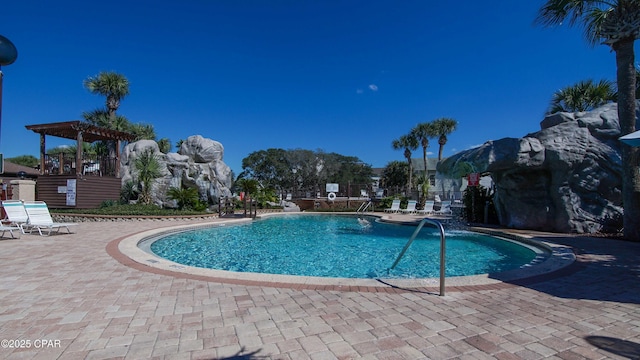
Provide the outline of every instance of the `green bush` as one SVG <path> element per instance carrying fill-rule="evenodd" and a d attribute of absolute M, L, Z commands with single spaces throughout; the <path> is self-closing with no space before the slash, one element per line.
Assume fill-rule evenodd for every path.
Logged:
<path fill-rule="evenodd" d="M 122 204 L 127 204 L 132 200 L 134 200 L 138 198 L 139 191 L 138 190 L 136 183 L 130 180 L 129 180 L 122 186 L 120 194 L 120 199 Z"/>
<path fill-rule="evenodd" d="M 118 201 L 114 200 L 103 200 L 99 207 L 101 208 L 105 208 L 117 205 L 119 204 Z"/>
<path fill-rule="evenodd" d="M 381 209 L 387 209 L 391 207 L 393 200 L 395 200 L 400 199 L 401 201 L 400 207 L 405 209 L 408 203 L 408 198 L 403 196 L 404 197 L 394 196 L 390 196 L 388 197 L 382 198 L 378 205 L 376 205 L 376 208 Z"/>
<path fill-rule="evenodd" d="M 195 209 L 197 205 L 198 208 L 203 206 L 200 202 L 199 198 L 198 189 L 193 187 L 187 188 L 179 188 L 171 187 L 167 192 L 167 197 L 171 200 L 176 200 L 178 205 L 179 209 Z M 206 210 L 206 205 L 204 207 Z"/>

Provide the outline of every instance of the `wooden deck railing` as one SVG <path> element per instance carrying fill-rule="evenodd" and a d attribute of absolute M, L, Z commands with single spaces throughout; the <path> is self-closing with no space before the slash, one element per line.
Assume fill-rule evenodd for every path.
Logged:
<path fill-rule="evenodd" d="M 45 155 L 44 164 L 44 169 L 40 172 L 44 175 L 74 175 L 78 173 L 82 175 L 90 176 L 116 176 L 116 159 L 105 156 L 84 156 L 78 172 L 75 156 L 71 154 L 60 153 L 55 155 Z"/>

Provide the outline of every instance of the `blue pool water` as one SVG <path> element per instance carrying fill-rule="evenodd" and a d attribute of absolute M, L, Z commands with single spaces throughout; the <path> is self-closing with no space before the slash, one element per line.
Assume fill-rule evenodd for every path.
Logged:
<path fill-rule="evenodd" d="M 152 243 L 149 249 L 157 255 L 183 265 L 232 271 L 309 276 L 355 278 L 422 278 L 439 276 L 439 260 L 440 236 L 436 229 L 425 226 L 393 271 L 388 270 L 414 231 L 416 227 L 377 222 L 375 217 L 369 217 L 363 222 L 354 217 L 334 215 L 289 215 L 272 217 L 247 224 L 192 230 L 168 235 Z M 446 236 L 446 276 L 457 276 L 499 272 L 517 268 L 529 263 L 539 255 L 530 248 L 482 234 L 463 231 L 447 231 Z"/>

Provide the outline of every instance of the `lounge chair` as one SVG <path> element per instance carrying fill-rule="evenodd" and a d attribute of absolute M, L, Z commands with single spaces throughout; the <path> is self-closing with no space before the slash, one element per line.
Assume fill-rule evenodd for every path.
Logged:
<path fill-rule="evenodd" d="M 427 200 L 429 201 L 426 201 L 423 209 L 417 210 L 416 209 L 416 213 L 426 215 L 433 214 L 434 210 L 434 206 L 435 202 L 431 200 Z"/>
<path fill-rule="evenodd" d="M 405 209 L 401 209 L 401 212 L 404 214 L 412 214 L 416 212 L 416 209 L 417 201 L 413 200 L 409 200 L 407 204 L 407 208 Z"/>
<path fill-rule="evenodd" d="M 439 210 L 435 211 L 435 214 L 442 215 L 452 215 L 451 205 L 451 201 L 442 201 L 441 204 L 441 206 Z"/>
<path fill-rule="evenodd" d="M 16 238 L 13 232 L 13 230 L 17 230 L 19 234 L 21 231 L 21 229 L 17 226 L 0 225 L 0 231 L 2 232 L 2 236 L 1 234 L 0 237 L 5 237 L 6 230 L 7 232 L 8 230 L 12 238 Z"/>
<path fill-rule="evenodd" d="M 10 222 L 8 226 L 13 228 L 17 227 L 24 235 L 25 231 L 24 227 L 27 226 L 28 219 L 28 215 L 21 200 L 3 200 L 2 205 L 5 211 L 6 217 L 4 221 Z"/>
<path fill-rule="evenodd" d="M 390 208 L 384 210 L 384 212 L 393 213 L 398 213 L 396 212 L 400 211 L 400 200 L 393 200 Z"/>
<path fill-rule="evenodd" d="M 52 220 L 47 204 L 43 201 L 35 201 L 31 202 L 24 202 L 24 207 L 28 215 L 28 222 L 27 224 L 31 232 L 35 229 L 37 229 L 40 235 L 43 236 L 42 229 L 49 229 L 47 235 L 50 235 L 53 229 L 57 229 L 57 233 L 63 227 L 67 229 L 68 233 L 72 233 L 69 227 L 78 224 L 74 223 L 57 223 Z"/>

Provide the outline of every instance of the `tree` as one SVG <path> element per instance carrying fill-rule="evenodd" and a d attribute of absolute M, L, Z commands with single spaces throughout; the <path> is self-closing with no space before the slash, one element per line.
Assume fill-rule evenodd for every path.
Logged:
<path fill-rule="evenodd" d="M 140 188 L 139 201 L 143 204 L 151 204 L 151 192 L 153 184 L 153 181 L 161 176 L 161 169 L 160 164 L 156 156 L 151 149 L 147 149 L 134 159 L 134 168 Z"/>
<path fill-rule="evenodd" d="M 170 152 L 171 148 L 171 144 L 170 139 L 166 138 L 162 138 L 157 141 L 158 146 L 160 151 L 164 154 L 166 154 Z"/>
<path fill-rule="evenodd" d="M 292 183 L 291 168 L 287 158 L 285 149 L 270 148 L 270 149 L 253 152 L 242 160 L 242 166 L 243 172 L 238 177 L 253 178 L 259 181 L 266 186 L 273 187 L 280 190 L 283 190 L 290 187 Z"/>
<path fill-rule="evenodd" d="M 423 151 L 423 158 L 424 168 L 423 175 L 426 179 L 428 172 L 427 165 L 427 149 L 429 145 L 429 139 L 437 136 L 434 128 L 432 123 L 421 123 L 415 126 L 412 132 L 420 143 L 422 147 Z"/>
<path fill-rule="evenodd" d="M 144 140 L 155 140 L 156 136 L 155 131 L 153 125 L 141 123 L 134 124 L 130 124 L 126 131 L 134 135 L 135 137 L 135 141 L 146 139 Z"/>
<path fill-rule="evenodd" d="M 433 132 L 438 139 L 439 148 L 438 157 L 438 161 L 442 160 L 443 149 L 448 140 L 447 137 L 450 134 L 457 128 L 457 121 L 451 118 L 440 118 L 435 120 L 430 124 L 433 128 Z"/>
<path fill-rule="evenodd" d="M 129 81 L 124 75 L 114 72 L 100 72 L 97 76 L 88 78 L 84 80 L 83 84 L 85 88 L 94 94 L 101 95 L 106 97 L 106 107 L 111 123 L 115 121 L 116 112 L 120 105 L 121 100 L 129 94 Z"/>
<path fill-rule="evenodd" d="M 552 99 L 550 107 L 546 114 L 551 114 L 562 111 L 565 112 L 573 112 L 590 111 L 611 101 L 615 101 L 616 93 L 615 87 L 613 83 L 607 80 L 602 80 L 597 83 L 589 79 L 564 88 L 555 92 Z"/>
<path fill-rule="evenodd" d="M 418 146 L 418 140 L 412 133 L 404 135 L 392 141 L 392 145 L 393 149 L 397 150 L 404 149 L 404 157 L 407 159 L 408 167 L 407 196 L 410 196 L 411 192 L 412 176 L 412 165 L 411 161 L 412 151 L 416 150 Z"/>
<path fill-rule="evenodd" d="M 103 126 L 109 129 L 126 131 L 117 127 L 127 118 L 118 118 L 116 112 L 120 105 L 121 100 L 129 94 L 129 81 L 124 75 L 114 72 L 100 72 L 97 76 L 84 79 L 83 86 L 93 94 L 101 95 L 106 97 L 106 117 L 98 110 L 94 111 L 95 121 L 104 122 Z M 116 141 L 107 141 L 108 157 L 116 158 Z"/>
<path fill-rule="evenodd" d="M 301 149 L 288 150 L 271 148 L 271 149 L 257 151 L 252 153 L 242 161 L 243 171 L 238 178 L 252 178 L 258 180 L 265 189 L 270 189 L 315 192 L 319 190 L 325 182 L 370 184 L 373 172 L 370 166 L 362 163 L 357 157 L 340 155 L 335 153 L 326 153 L 321 150 L 314 151 Z"/>
<path fill-rule="evenodd" d="M 128 132 L 132 125 L 130 121 L 125 117 L 117 113 L 112 120 L 107 110 L 103 109 L 96 109 L 89 112 L 83 112 L 82 117 L 89 123 L 96 126 L 114 130 Z"/>
<path fill-rule="evenodd" d="M 610 46 L 615 53 L 617 72 L 616 76 L 618 92 L 618 115 L 622 136 L 636 131 L 636 77 L 634 43 L 640 36 L 640 0 L 548 0 L 539 11 L 536 22 L 545 26 L 560 25 L 567 21 L 571 26 L 576 25 L 583 27 L 586 40 L 590 45 L 603 44 Z M 622 181 L 622 196 L 624 211 L 623 221 L 625 238 L 636 241 L 640 241 L 640 207 L 640 148 L 630 146 L 621 143 L 623 172 Z"/>
<path fill-rule="evenodd" d="M 33 168 L 37 167 L 40 163 L 39 159 L 32 155 L 22 155 L 16 157 L 10 158 L 6 158 L 5 160 L 12 163 L 29 167 Z"/>
<path fill-rule="evenodd" d="M 408 170 L 408 166 L 406 162 L 396 161 L 392 161 L 387 164 L 383 170 L 381 178 L 381 185 L 387 189 L 391 188 L 395 188 L 397 194 L 399 188 L 405 187 L 407 183 L 407 179 L 406 175 Z"/>

